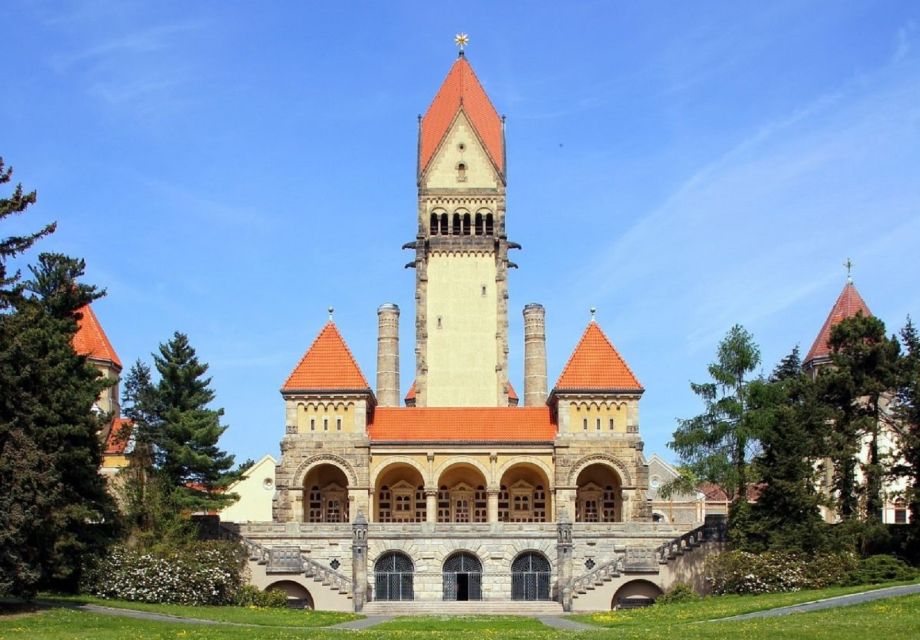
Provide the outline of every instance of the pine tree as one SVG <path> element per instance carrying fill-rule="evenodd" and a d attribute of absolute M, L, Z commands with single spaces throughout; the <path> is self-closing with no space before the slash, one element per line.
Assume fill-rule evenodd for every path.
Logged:
<path fill-rule="evenodd" d="M 739 325 L 734 325 L 719 344 L 716 361 L 709 365 L 708 370 L 714 382 L 702 383 L 691 383 L 691 388 L 704 402 L 706 411 L 695 417 L 680 421 L 669 446 L 679 454 L 681 462 L 700 478 L 721 485 L 732 498 L 732 511 L 730 515 L 730 528 L 742 528 L 747 512 L 747 471 L 753 434 L 748 413 L 750 375 L 760 364 L 760 353 L 752 335 Z"/>
<path fill-rule="evenodd" d="M 827 426 L 826 413 L 819 404 L 816 384 L 802 371 L 798 346 L 776 368 L 767 381 L 757 381 L 752 387 L 751 401 L 754 427 L 761 447 L 752 464 L 762 484 L 758 500 L 751 508 L 748 547 L 755 550 L 769 548 L 813 552 L 826 546 L 827 528 L 820 515 L 821 498 L 816 488 L 816 463 L 824 454 Z"/>
<path fill-rule="evenodd" d="M 77 329 L 78 309 L 101 295 L 93 288 L 76 282 L 83 272 L 83 262 L 55 254 L 42 254 L 31 281 L 24 284 L 23 295 L 14 296 L 13 313 L 0 315 L 0 432 L 0 518 L 0 586 L 11 593 L 29 596 L 39 587 L 75 588 L 85 558 L 100 553 L 115 533 L 115 509 L 98 469 L 101 459 L 101 445 L 97 435 L 102 421 L 91 408 L 106 385 L 92 365 L 73 351 L 72 341 Z"/>
<path fill-rule="evenodd" d="M 834 488 L 838 498 L 840 515 L 845 519 L 859 518 L 861 497 L 864 503 L 865 516 L 869 521 L 880 522 L 883 503 L 882 485 L 887 461 L 882 459 L 879 442 L 881 432 L 889 420 L 882 402 L 896 388 L 900 347 L 896 338 L 886 336 L 884 323 L 877 318 L 858 314 L 842 321 L 833 328 L 829 342 L 833 366 L 822 375 L 825 397 L 834 411 L 833 426 L 829 439 L 831 457 L 834 467 Z M 857 459 L 865 441 L 867 452 L 866 460 L 862 463 Z M 861 468 L 864 481 L 861 487 L 857 481 L 857 470 Z"/>
<path fill-rule="evenodd" d="M 903 460 L 903 467 L 900 471 L 906 480 L 907 490 L 906 495 L 915 545 L 920 545 L 920 335 L 909 317 L 907 323 L 900 333 L 905 350 L 899 369 L 898 402 L 898 411 L 897 416 L 900 421 L 899 438 L 899 453 Z"/>
<path fill-rule="evenodd" d="M 209 510 L 218 509 L 237 500 L 237 495 L 223 492 L 239 475 L 230 471 L 235 458 L 218 448 L 218 440 L 227 428 L 219 423 L 224 409 L 209 409 L 208 405 L 216 398 L 210 387 L 211 379 L 204 377 L 209 365 L 200 363 L 185 334 L 176 332 L 168 342 L 160 345 L 158 354 L 154 354 L 154 364 L 161 378 L 155 389 L 154 415 L 151 438 L 155 448 L 155 461 L 158 472 L 169 485 L 176 488 L 179 505 L 188 510 Z"/>
<path fill-rule="evenodd" d="M 0 310 L 7 308 L 14 297 L 21 292 L 21 288 L 17 285 L 20 275 L 18 271 L 10 276 L 7 275 L 6 266 L 7 260 L 14 257 L 28 249 L 40 238 L 51 233 L 55 230 L 56 225 L 52 223 L 34 233 L 23 236 L 10 236 L 0 240 Z M 36 202 L 37 196 L 35 191 L 23 194 L 22 184 L 18 184 L 10 198 L 0 198 L 0 221 L 9 216 L 24 212 L 28 206 Z M 0 185 L 10 182 L 12 175 L 12 167 L 6 169 L 2 157 L 0 157 Z"/>

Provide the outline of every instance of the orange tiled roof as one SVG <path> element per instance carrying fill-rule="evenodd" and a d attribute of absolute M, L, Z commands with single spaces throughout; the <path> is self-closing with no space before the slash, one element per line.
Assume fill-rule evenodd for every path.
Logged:
<path fill-rule="evenodd" d="M 484 408 L 470 407 L 380 408 L 374 409 L 372 422 L 368 426 L 368 433 L 371 441 L 440 441 L 543 442 L 553 440 L 557 432 L 548 407 L 494 407 Z"/>
<path fill-rule="evenodd" d="M 507 391 L 509 400 L 515 400 L 519 399 L 511 383 L 509 382 L 508 381 L 507 387 Z"/>
<path fill-rule="evenodd" d="M 565 367 L 556 384 L 553 393 L 566 390 L 578 391 L 587 390 L 609 391 L 613 390 L 624 391 L 643 391 L 643 388 L 625 361 L 620 355 L 596 322 L 591 321 Z"/>
<path fill-rule="evenodd" d="M 453 121 L 458 111 L 462 108 L 482 142 L 488 154 L 500 173 L 504 175 L 503 130 L 502 121 L 465 57 L 459 57 L 454 63 L 422 120 L 420 131 L 419 165 L 421 173 L 426 170 L 440 143 Z"/>
<path fill-rule="evenodd" d="M 353 390 L 370 391 L 370 387 L 348 347 L 333 322 L 328 321 L 282 387 L 282 391 L 321 390 Z"/>
<path fill-rule="evenodd" d="M 78 328 L 73 340 L 73 347 L 76 352 L 89 358 L 113 363 L 119 369 L 123 368 L 118 356 L 102 328 L 90 305 L 86 305 L 78 311 L 82 316 L 77 322 Z"/>
<path fill-rule="evenodd" d="M 104 449 L 104 454 L 113 455 L 120 455 L 125 453 L 131 433 L 133 423 L 130 419 L 124 418 L 114 418 L 113 423 L 107 438 Z"/>
<path fill-rule="evenodd" d="M 848 282 L 839 296 L 807 355 L 803 362 L 807 363 L 818 358 L 824 358 L 830 355 L 829 341 L 833 327 L 840 323 L 844 319 L 855 316 L 860 311 L 867 316 L 872 316 L 871 312 L 852 282 Z"/>
<path fill-rule="evenodd" d="M 416 396 L 416 383 L 414 380 L 408 391 L 404 399 L 408 401 L 414 400 Z"/>

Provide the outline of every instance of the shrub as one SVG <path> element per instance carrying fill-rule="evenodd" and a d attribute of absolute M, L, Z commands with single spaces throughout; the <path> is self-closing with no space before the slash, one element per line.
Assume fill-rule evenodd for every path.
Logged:
<path fill-rule="evenodd" d="M 655 600 L 656 605 L 664 605 L 692 601 L 700 599 L 700 597 L 689 584 L 681 582 L 677 582 L 670 587 L 667 591 Z"/>
<path fill-rule="evenodd" d="M 266 608 L 283 608 L 287 606 L 287 593 L 280 589 L 270 589 L 263 592 L 253 585 L 245 585 L 238 590 L 235 603 L 240 606 Z"/>
<path fill-rule="evenodd" d="M 875 555 L 862 559 L 859 563 L 847 576 L 849 584 L 866 584 L 897 580 L 912 580 L 918 576 L 918 571 L 902 560 L 891 555 Z"/>
<path fill-rule="evenodd" d="M 156 603 L 168 603 L 194 605 L 217 605 L 234 603 L 242 584 L 241 571 L 242 567 L 241 548 L 234 543 L 220 542 L 204 542 L 177 549 L 146 552 L 131 550 L 121 546 L 113 548 L 105 558 L 87 571 L 84 590 L 103 598 Z"/>

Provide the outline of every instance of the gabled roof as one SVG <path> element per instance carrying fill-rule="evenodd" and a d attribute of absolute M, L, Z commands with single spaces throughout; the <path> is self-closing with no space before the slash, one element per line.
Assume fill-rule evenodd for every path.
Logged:
<path fill-rule="evenodd" d="M 552 392 L 556 394 L 565 391 L 579 392 L 586 391 L 597 391 L 640 392 L 645 391 L 634 374 L 596 322 L 592 320 L 589 324 L 558 380 Z"/>
<path fill-rule="evenodd" d="M 130 440 L 133 427 L 133 422 L 128 418 L 114 418 L 111 427 L 107 436 L 104 448 L 104 454 L 109 455 L 121 455 L 125 454 Z"/>
<path fill-rule="evenodd" d="M 860 311 L 866 316 L 872 316 L 871 312 L 852 282 L 847 282 L 830 312 L 804 361 L 806 364 L 816 359 L 829 357 L 830 353 L 829 341 L 833 327 L 840 323 L 844 319 L 855 316 Z"/>
<path fill-rule="evenodd" d="M 503 125 L 501 119 L 478 80 L 471 66 L 465 57 L 459 57 L 453 65 L 420 123 L 419 160 L 419 171 L 424 174 L 443 138 L 456 118 L 458 112 L 462 108 L 500 174 L 504 175 Z"/>
<path fill-rule="evenodd" d="M 510 381 L 507 384 L 507 392 L 509 400 L 519 400 L 518 396 Z"/>
<path fill-rule="evenodd" d="M 306 391 L 358 391 L 370 393 L 370 387 L 353 356 L 334 323 L 330 320 L 324 327 L 292 372 L 282 388 L 281 392 Z"/>
<path fill-rule="evenodd" d="M 416 381 L 413 381 L 404 399 L 404 400 L 408 402 L 410 401 L 414 401 L 416 397 Z"/>
<path fill-rule="evenodd" d="M 556 430 L 548 407 L 490 407 L 486 408 L 468 407 L 437 407 L 415 408 L 378 407 L 374 411 L 372 420 L 368 426 L 368 434 L 371 442 L 404 442 L 477 441 L 500 442 L 549 442 L 555 438 Z"/>
<path fill-rule="evenodd" d="M 91 359 L 112 363 L 118 369 L 122 368 L 121 362 L 100 324 L 90 305 L 87 304 L 78 311 L 82 317 L 77 321 L 78 329 L 73 338 L 73 347 L 76 352 Z"/>

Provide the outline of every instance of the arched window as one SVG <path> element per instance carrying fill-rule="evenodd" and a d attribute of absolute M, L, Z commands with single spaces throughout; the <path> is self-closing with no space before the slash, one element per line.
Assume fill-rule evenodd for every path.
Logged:
<path fill-rule="evenodd" d="M 461 217 L 459 213 L 453 213 L 453 220 L 452 235 L 461 235 Z"/>
<path fill-rule="evenodd" d="M 439 217 L 437 213 L 432 213 L 430 221 L 430 235 L 435 236 L 439 234 Z"/>
<path fill-rule="evenodd" d="M 485 231 L 486 235 L 490 236 L 494 235 L 494 221 L 493 214 L 487 214 L 485 219 L 486 225 L 486 229 Z"/>
<path fill-rule="evenodd" d="M 470 227 L 471 223 L 471 217 L 469 213 L 463 214 L 462 229 L 462 235 L 469 236 L 471 231 Z"/>
<path fill-rule="evenodd" d="M 461 162 L 457 166 L 457 181 L 462 182 L 466 181 L 467 177 L 466 173 L 467 171 L 467 167 L 465 163 Z"/>
<path fill-rule="evenodd" d="M 511 569 L 512 573 L 512 600 L 550 600 L 550 586 L 551 570 L 549 561 L 543 556 L 535 552 L 524 552 L 513 561 Z"/>
<path fill-rule="evenodd" d="M 457 600 L 461 601 L 482 599 L 482 564 L 473 554 L 461 552 L 448 557 L 443 566 L 443 600 Z"/>
<path fill-rule="evenodd" d="M 475 235 L 479 236 L 483 235 L 483 229 L 484 231 L 483 222 L 483 217 L 481 213 L 477 213 L 475 216 Z"/>
<path fill-rule="evenodd" d="M 386 552 L 374 563 L 375 585 L 375 599 L 379 601 L 398 601 L 414 599 L 414 568 L 411 559 L 404 554 L 396 552 Z"/>
<path fill-rule="evenodd" d="M 440 217 L 440 232 L 439 230 L 440 235 L 448 235 L 448 213 L 442 213 Z"/>

